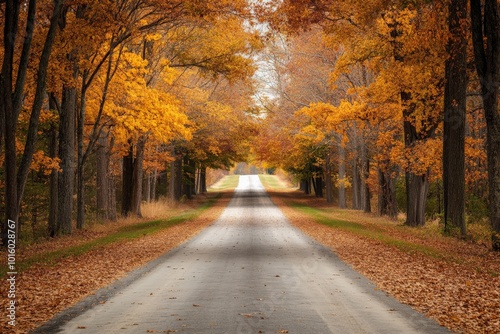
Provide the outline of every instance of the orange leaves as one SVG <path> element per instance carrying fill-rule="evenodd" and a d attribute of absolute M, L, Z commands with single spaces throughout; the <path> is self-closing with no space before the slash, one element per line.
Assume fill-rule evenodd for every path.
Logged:
<path fill-rule="evenodd" d="M 32 169 L 30 170 L 40 171 L 44 173 L 46 175 L 50 175 L 53 169 L 60 171 L 59 162 L 60 164 L 60 159 L 58 158 L 51 158 L 45 155 L 43 151 L 39 150 L 40 151 L 35 152 L 33 156 L 33 161 L 30 167 Z"/>

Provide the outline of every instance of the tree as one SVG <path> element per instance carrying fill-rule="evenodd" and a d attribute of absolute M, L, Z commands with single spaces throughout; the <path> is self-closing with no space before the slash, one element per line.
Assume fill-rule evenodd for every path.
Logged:
<path fill-rule="evenodd" d="M 480 0 L 470 0 L 471 16 L 471 28 L 475 62 L 477 74 L 480 81 L 481 93 L 487 128 L 488 184 L 489 182 L 489 204 L 490 218 L 492 229 L 492 243 L 494 251 L 500 251 L 500 119 L 498 98 L 500 78 L 500 17 L 498 0 L 484 0 L 484 9 L 482 9 Z"/>
<path fill-rule="evenodd" d="M 465 236 L 466 232 L 465 215 L 465 144 L 466 106 L 467 75 L 466 71 L 467 63 L 467 44 L 465 26 L 467 19 L 467 0 L 452 0 L 449 5 L 448 21 L 449 29 L 449 38 L 447 48 L 448 56 L 445 67 L 444 123 L 443 146 L 443 176 L 444 198 L 444 215 L 445 231 L 452 234 L 454 229 L 459 230 L 460 236 Z"/>
<path fill-rule="evenodd" d="M 7 239 L 7 220 L 18 222 L 20 208 L 31 161 L 35 150 L 35 146 L 38 130 L 39 117 L 44 99 L 48 64 L 54 40 L 56 35 L 63 2 L 62 0 L 55 0 L 49 26 L 38 65 L 35 97 L 32 106 L 27 139 L 19 167 L 17 166 L 16 133 L 25 85 L 27 70 L 31 64 L 29 59 L 35 25 L 36 1 L 32 0 L 28 3 L 27 12 L 26 31 L 16 76 L 14 74 L 15 68 L 14 63 L 16 48 L 16 40 L 19 36 L 18 29 L 21 7 L 20 1 L 5 0 L 4 46 L 4 55 L 0 77 L 1 115 L 4 119 L 3 126 L 4 126 L 6 183 L 5 199 L 6 209 L 6 219 L 2 225 L 2 241 L 5 246 Z"/>

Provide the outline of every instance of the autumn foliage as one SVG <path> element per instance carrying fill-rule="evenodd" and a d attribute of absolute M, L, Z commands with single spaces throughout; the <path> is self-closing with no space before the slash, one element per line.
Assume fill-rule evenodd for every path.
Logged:
<path fill-rule="evenodd" d="M 340 205 L 396 218 L 403 212 L 406 226 L 422 226 L 430 218 L 454 220 L 446 232 L 467 237 L 466 223 L 482 222 L 489 215 L 494 231 L 498 232 L 498 195 L 496 123 L 498 118 L 498 88 L 485 79 L 499 66 L 487 62 L 495 58 L 496 46 L 481 41 L 495 41 L 495 18 L 478 9 L 478 1 L 471 1 L 471 17 L 453 21 L 455 1 L 445 2 L 411 1 L 293 1 L 250 3 L 243 1 L 59 1 L 4 1 L 1 5 L 2 40 L 2 98 L 0 123 L 2 188 L 5 200 L 1 207 L 7 218 L 20 222 L 20 237 L 27 240 L 73 232 L 73 225 L 82 229 L 89 220 L 117 219 L 118 214 L 141 216 L 141 203 L 165 196 L 175 202 L 206 190 L 206 168 L 230 168 L 234 163 L 254 158 L 270 169 L 281 167 L 295 176 L 302 190 Z M 455 215 L 450 215 L 448 195 L 450 161 L 444 132 L 452 122 L 465 128 L 460 148 L 463 174 L 458 177 L 465 190 Z M 444 99 L 449 91 L 449 67 L 458 51 L 452 47 L 461 35 L 461 51 L 465 52 L 466 103 Z M 444 112 L 455 105 L 467 106 L 459 121 Z M 487 0 L 483 5 L 498 9 L 497 1 Z"/>
<path fill-rule="evenodd" d="M 275 88 L 269 100 L 264 102 L 267 116 L 255 152 L 267 167 L 280 167 L 295 175 L 302 189 L 322 197 L 325 186 L 327 201 L 369 212 L 373 211 L 396 218 L 399 212 L 405 213 L 405 225 L 422 227 L 428 219 L 447 217 L 446 232 L 466 236 L 465 223 L 479 223 L 489 215 L 493 230 L 498 231 L 496 210 L 500 203 L 491 197 L 498 185 L 491 183 L 497 174 L 491 166 L 488 174 L 487 158 L 498 155 L 491 147 L 487 153 L 486 122 L 480 97 L 477 74 L 472 67 L 467 67 L 468 91 L 460 94 L 466 102 L 466 117 L 443 113 L 445 94 L 450 94 L 449 85 L 445 92 L 445 83 L 450 80 L 445 74 L 445 63 L 457 55 L 452 43 L 460 37 L 467 42 L 468 63 L 474 62 L 469 20 L 463 19 L 450 28 L 448 18 L 459 5 L 439 2 L 356 0 L 339 2 L 321 1 L 284 1 L 278 5 L 268 3 L 260 7 L 263 17 L 270 17 L 269 26 L 281 32 L 279 36 L 270 37 L 269 52 L 273 55 L 266 60 L 274 72 Z M 459 222 L 465 206 L 443 207 L 443 175 L 452 175 L 448 164 L 443 171 L 443 154 L 449 152 L 452 166 L 463 160 L 465 174 L 449 176 L 453 181 L 463 179 L 465 191 L 459 191 L 457 198 L 465 204 L 466 220 Z M 443 144 L 443 122 L 445 118 L 452 128 L 462 126 L 466 129 L 462 136 L 464 155 Z M 451 109 L 460 102 L 456 100 L 451 102 Z M 454 216 L 450 211 L 458 211 Z"/>
<path fill-rule="evenodd" d="M 83 228 L 90 219 L 116 219 L 120 208 L 123 215 L 141 215 L 140 207 L 142 200 L 151 201 L 162 195 L 176 200 L 207 189 L 204 183 L 207 168 L 229 168 L 233 163 L 245 160 L 249 150 L 249 142 L 256 132 L 251 115 L 252 76 L 255 68 L 251 57 L 261 46 L 260 38 L 250 24 L 250 11 L 245 1 L 213 1 L 206 3 L 195 1 L 58 1 L 56 6 L 50 1 L 4 1 L 1 5 L 1 25 L 8 39 L 2 38 L 2 112 L 0 125 L 2 176 L 1 186 L 3 200 L 0 211 L 7 212 L 7 218 L 18 222 L 20 239 L 28 241 L 42 237 L 71 233 L 75 222 L 77 228 Z M 14 90 L 14 101 L 8 96 L 10 85 Z"/>

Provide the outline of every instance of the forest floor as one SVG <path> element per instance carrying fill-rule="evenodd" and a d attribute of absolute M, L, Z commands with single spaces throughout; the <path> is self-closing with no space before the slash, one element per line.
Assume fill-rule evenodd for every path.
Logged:
<path fill-rule="evenodd" d="M 332 249 L 346 262 L 377 284 L 378 288 L 434 319 L 457 333 L 497 333 L 500 326 L 500 256 L 481 244 L 443 236 L 436 227 L 414 229 L 405 227 L 399 222 L 352 210 L 338 210 L 325 202 L 292 189 L 275 177 L 264 176 L 262 180 L 275 204 L 279 206 L 290 222 L 321 243 Z M 45 322 L 64 309 L 157 257 L 195 235 L 216 220 L 229 201 L 238 176 L 226 178 L 208 195 L 166 210 L 159 208 L 152 210 L 161 211 L 155 219 L 127 220 L 112 224 L 96 225 L 87 230 L 20 249 L 16 260 L 25 268 L 16 276 L 16 331 L 3 320 L 0 326 L 1 333 L 25 333 Z M 0 284 L 0 305 L 6 305 L 8 284 Z M 0 266 L 5 267 L 6 253 L 2 252 Z M 212 201 L 212 206 L 206 206 L 207 201 Z"/>
<path fill-rule="evenodd" d="M 392 221 L 386 218 L 353 210 L 343 210 L 332 207 L 323 200 L 294 191 L 275 178 L 264 175 L 261 179 L 273 201 L 283 212 L 291 223 L 322 244 L 330 248 L 355 269 L 376 283 L 378 288 L 406 304 L 434 319 L 439 323 L 458 333 L 500 333 L 500 254 L 491 251 L 484 244 L 443 236 L 437 223 L 421 228 L 408 228 L 399 221 Z"/>

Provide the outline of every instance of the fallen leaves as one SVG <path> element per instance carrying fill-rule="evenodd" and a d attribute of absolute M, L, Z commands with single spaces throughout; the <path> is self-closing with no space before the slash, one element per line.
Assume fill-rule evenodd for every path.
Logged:
<path fill-rule="evenodd" d="M 406 230 L 397 225 L 379 224 L 379 218 L 356 213 L 359 218 L 355 221 L 369 227 L 375 220 L 377 228 L 384 229 L 384 233 L 398 239 L 431 247 L 441 254 L 445 254 L 445 258 L 438 258 L 417 252 L 406 252 L 378 241 L 316 223 L 310 216 L 286 206 L 286 201 L 293 200 L 311 206 L 320 206 L 324 205 L 315 198 L 303 195 L 298 192 L 276 192 L 271 194 L 272 199 L 282 210 L 290 222 L 321 243 L 331 248 L 344 260 L 377 284 L 380 289 L 387 292 L 402 302 L 410 305 L 419 311 L 436 320 L 442 325 L 461 333 L 497 333 L 500 326 L 498 311 L 500 307 L 500 257 L 483 246 L 456 239 L 412 234 L 412 230 Z M 335 210 L 330 207 L 324 210 L 325 214 L 334 214 Z M 344 214 L 345 210 L 337 213 Z"/>
<path fill-rule="evenodd" d="M 220 214 L 229 201 L 229 195 L 225 194 L 214 206 L 201 214 L 198 218 L 145 237 L 136 240 L 114 243 L 88 252 L 78 256 L 73 256 L 62 259 L 55 264 L 34 265 L 18 275 L 16 301 L 18 302 L 16 330 L 20 333 L 25 333 L 41 325 L 66 308 L 72 305 L 101 288 L 124 276 L 129 272 L 143 265 L 195 235 L 218 218 Z M 71 237 L 64 237 L 54 243 L 37 245 L 29 248 L 23 255 L 41 253 L 79 244 L 93 238 L 103 236 L 103 233 L 83 232 Z M 5 305 L 7 295 L 6 284 L 0 284 L 0 304 Z M 0 332 L 12 332 L 3 321 L 0 325 Z M 171 329 L 168 333 L 174 333 Z"/>

